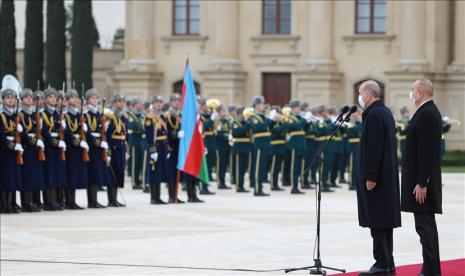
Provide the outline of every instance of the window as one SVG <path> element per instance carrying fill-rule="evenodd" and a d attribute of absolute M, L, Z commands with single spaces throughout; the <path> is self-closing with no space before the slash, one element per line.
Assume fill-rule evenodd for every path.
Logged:
<path fill-rule="evenodd" d="M 385 33 L 386 29 L 386 0 L 356 0 L 356 33 Z"/>
<path fill-rule="evenodd" d="M 182 89 L 184 81 L 182 80 L 176 81 L 178 82 L 173 83 L 173 92 L 176 93 L 182 94 Z M 198 82 L 194 81 L 194 85 L 196 92 L 197 95 L 200 95 L 200 84 Z"/>
<path fill-rule="evenodd" d="M 263 23 L 263 28 L 262 30 L 263 34 L 290 34 L 291 30 L 291 0 L 263 0 L 263 9 L 262 13 Z"/>
<path fill-rule="evenodd" d="M 173 35 L 198 35 L 200 27 L 200 5 L 199 0 L 173 0 L 173 21 L 174 19 L 173 28 Z"/>

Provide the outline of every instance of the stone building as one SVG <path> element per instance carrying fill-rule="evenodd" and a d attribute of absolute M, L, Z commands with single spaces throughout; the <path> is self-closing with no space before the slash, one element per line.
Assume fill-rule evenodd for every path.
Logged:
<path fill-rule="evenodd" d="M 215 97 L 227 104 L 234 103 L 249 104 L 251 97 L 258 94 L 264 95 L 267 101 L 273 104 L 284 104 L 291 98 L 299 98 L 308 101 L 311 106 L 319 104 L 340 105 L 354 103 L 356 87 L 362 80 L 373 79 L 383 85 L 385 101 L 397 115 L 400 107 L 406 105 L 414 109 L 408 100 L 408 93 L 414 80 L 421 78 L 431 78 L 435 85 L 435 99 L 443 114 L 465 122 L 465 1 L 393 1 L 375 0 L 341 1 L 301 1 L 279 0 L 229 1 L 176 0 L 172 1 L 127 1 L 124 58 L 109 74 L 110 87 L 114 90 L 121 90 L 128 94 L 146 97 L 156 94 L 168 96 L 171 92 L 180 90 L 185 62 L 189 58 L 199 93 L 207 97 Z M 448 148 L 465 149 L 465 129 L 463 125 L 453 127 L 448 136 Z"/>

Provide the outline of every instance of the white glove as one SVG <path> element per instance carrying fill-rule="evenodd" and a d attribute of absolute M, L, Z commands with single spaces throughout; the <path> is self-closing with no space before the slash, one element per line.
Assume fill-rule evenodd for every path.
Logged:
<path fill-rule="evenodd" d="M 21 144 L 15 144 L 14 151 L 16 151 L 23 152 L 24 150 Z"/>
<path fill-rule="evenodd" d="M 66 124 L 65 120 L 61 120 L 61 122 L 60 122 L 63 129 L 66 129 Z"/>
<path fill-rule="evenodd" d="M 84 149 L 87 150 L 89 150 L 89 146 L 87 142 L 85 141 L 80 141 L 79 146 Z"/>
<path fill-rule="evenodd" d="M 213 121 L 215 121 L 218 115 L 218 114 L 216 111 L 212 113 L 210 119 Z"/>
<path fill-rule="evenodd" d="M 150 158 L 156 162 L 158 159 L 158 154 L 156 151 L 154 154 L 153 152 L 150 156 Z"/>
<path fill-rule="evenodd" d="M 110 124 L 110 122 L 108 121 L 106 121 L 104 126 L 105 128 L 105 132 L 107 130 Z"/>
<path fill-rule="evenodd" d="M 109 166 L 110 166 L 111 162 L 111 157 L 109 156 L 107 156 L 106 165 Z"/>
<path fill-rule="evenodd" d="M 291 137 L 289 134 L 286 134 L 286 141 L 289 141 Z"/>
<path fill-rule="evenodd" d="M 228 140 L 231 141 L 234 139 L 232 135 L 230 133 L 228 136 Z"/>
<path fill-rule="evenodd" d="M 18 124 L 17 127 L 18 132 L 22 133 L 23 132 L 23 128 L 21 124 Z"/>
<path fill-rule="evenodd" d="M 100 145 L 100 148 L 107 150 L 108 150 L 109 147 L 107 142 L 106 141 L 102 141 Z"/>
<path fill-rule="evenodd" d="M 310 122 L 311 121 L 313 116 L 312 114 L 313 113 L 309 111 L 305 113 L 304 116 L 305 120 L 308 122 Z"/>
<path fill-rule="evenodd" d="M 205 146 L 204 151 L 204 155 L 207 155 L 208 154 L 208 150 Z"/>
<path fill-rule="evenodd" d="M 268 118 L 274 121 L 275 120 L 277 115 L 277 111 L 274 109 L 272 110 L 271 110 L 268 116 Z"/>
<path fill-rule="evenodd" d="M 183 132 L 185 131 L 182 130 L 178 131 L 177 137 L 180 138 L 184 138 L 185 133 Z"/>
<path fill-rule="evenodd" d="M 87 132 L 88 131 L 88 127 L 86 123 L 83 123 L 82 128 L 84 132 Z"/>
<path fill-rule="evenodd" d="M 39 147 L 43 149 L 45 148 L 45 146 L 42 140 L 38 139 L 36 143 L 36 147 Z"/>
<path fill-rule="evenodd" d="M 170 158 L 171 154 L 169 152 L 166 157 L 168 160 Z"/>
<path fill-rule="evenodd" d="M 218 126 L 217 124 L 217 131 L 221 131 L 222 129 L 222 127 L 220 123 Z"/>
<path fill-rule="evenodd" d="M 128 153 L 125 154 L 125 159 L 128 160 L 130 156 L 130 154 Z"/>
<path fill-rule="evenodd" d="M 59 148 L 63 148 L 61 149 L 66 150 L 66 144 L 63 140 L 59 140 L 58 147 Z"/>

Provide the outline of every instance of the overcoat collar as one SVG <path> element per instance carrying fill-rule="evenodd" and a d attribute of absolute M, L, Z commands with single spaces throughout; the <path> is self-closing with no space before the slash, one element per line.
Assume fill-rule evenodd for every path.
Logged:
<path fill-rule="evenodd" d="M 368 114 L 374 107 L 379 106 L 384 106 L 384 104 L 382 100 L 378 100 L 374 102 L 362 113 L 362 118 L 365 119 Z"/>

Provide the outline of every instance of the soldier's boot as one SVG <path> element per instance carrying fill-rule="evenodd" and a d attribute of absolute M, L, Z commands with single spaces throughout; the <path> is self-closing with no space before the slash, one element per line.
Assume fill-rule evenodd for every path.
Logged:
<path fill-rule="evenodd" d="M 257 188 L 255 192 L 254 191 L 254 196 L 269 196 L 269 194 L 263 192 L 263 185 L 264 184 L 260 183 L 255 184 L 257 185 Z"/>
<path fill-rule="evenodd" d="M 12 191 L 14 192 L 10 192 L 11 201 L 11 205 L 10 205 L 12 209 L 16 210 L 17 212 L 14 213 L 20 213 L 21 209 L 21 207 L 17 204 L 16 195 L 16 191 Z"/>
<path fill-rule="evenodd" d="M 56 188 L 51 188 L 51 201 L 55 209 L 58 211 L 64 210 L 64 206 L 60 203 L 58 202 L 58 198 L 59 194 L 58 191 L 59 189 L 61 190 L 60 194 L 61 199 L 60 199 L 62 202 L 63 193 L 62 189 L 54 187 Z"/>
<path fill-rule="evenodd" d="M 175 199 L 177 195 L 176 194 L 176 183 L 169 183 L 168 185 L 169 195 L 169 199 L 168 203 L 176 203 L 181 204 L 185 202 L 178 199 L 177 198 L 177 203 Z"/>
<path fill-rule="evenodd" d="M 67 188 L 64 190 L 65 194 L 65 209 L 71 210 L 72 209 L 73 209 L 72 199 L 71 188 Z"/>
<path fill-rule="evenodd" d="M 0 213 L 6 213 L 7 209 L 7 193 L 4 191 L 0 191 Z"/>
<path fill-rule="evenodd" d="M 201 200 L 197 197 L 196 190 L 196 186 L 198 186 L 194 183 L 187 183 L 186 186 L 187 188 L 188 202 L 195 203 L 202 203 L 205 202 Z"/>
<path fill-rule="evenodd" d="M 104 206 L 98 203 L 97 198 L 97 186 L 95 185 L 90 185 L 88 189 L 90 190 L 90 199 L 89 203 L 88 208 L 106 208 L 106 206 Z"/>
<path fill-rule="evenodd" d="M 65 189 L 60 187 L 56 188 L 56 203 L 60 205 L 64 210 L 65 207 L 65 202 L 64 197 Z"/>
<path fill-rule="evenodd" d="M 162 201 L 161 198 L 161 184 L 152 184 L 150 185 L 151 189 L 151 204 L 159 205 L 160 204 L 166 204 L 166 202 Z"/>
<path fill-rule="evenodd" d="M 201 183 L 201 188 L 199 193 L 203 195 L 214 195 L 215 193 L 210 191 L 208 188 L 208 184 L 204 183 Z"/>
<path fill-rule="evenodd" d="M 113 195 L 113 199 L 114 203 L 118 206 L 116 207 L 125 207 L 126 205 L 122 203 L 118 202 L 117 198 L 118 194 L 118 186 L 113 187 L 114 190 Z"/>
<path fill-rule="evenodd" d="M 43 210 L 46 211 L 56 211 L 55 207 L 52 203 L 51 188 L 49 187 L 45 187 L 43 191 L 43 195 L 44 205 Z"/>
<path fill-rule="evenodd" d="M 33 212 L 32 199 L 32 192 L 30 191 L 23 191 L 20 193 L 21 203 L 21 211 L 24 212 Z"/>
<path fill-rule="evenodd" d="M 74 189 L 70 189 L 70 195 L 72 203 L 72 205 L 74 210 L 80 210 L 84 209 L 83 207 L 79 206 L 76 202 L 76 190 Z"/>
<path fill-rule="evenodd" d="M 114 199 L 114 187 L 108 186 L 107 189 L 108 205 L 106 206 L 111 207 L 118 207 Z"/>
<path fill-rule="evenodd" d="M 37 208 L 42 209 L 43 207 L 43 205 L 41 201 L 41 192 L 40 190 L 38 191 L 33 191 L 33 196 L 32 194 L 33 200 L 32 198 L 33 206 L 34 204 Z"/>

